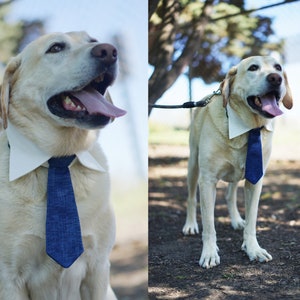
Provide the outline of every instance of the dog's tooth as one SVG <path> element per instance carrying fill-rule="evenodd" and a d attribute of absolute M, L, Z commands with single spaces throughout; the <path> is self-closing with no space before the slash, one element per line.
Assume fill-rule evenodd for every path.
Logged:
<path fill-rule="evenodd" d="M 261 101 L 260 102 L 259 98 L 256 97 L 255 100 L 255 104 L 260 107 L 262 106 Z"/>
<path fill-rule="evenodd" d="M 68 104 L 72 104 L 73 103 L 69 97 L 67 96 L 64 100 L 65 103 Z"/>
<path fill-rule="evenodd" d="M 76 111 L 82 111 L 82 107 L 79 105 L 76 107 Z"/>
<path fill-rule="evenodd" d="M 67 96 L 64 100 L 64 103 L 67 105 L 73 107 L 71 108 L 76 108 L 76 106 L 72 100 Z"/>
<path fill-rule="evenodd" d="M 81 106 L 82 105 L 77 105 L 72 101 L 70 97 L 66 96 L 63 101 L 66 106 L 67 104 L 67 106 L 75 111 L 86 111 L 86 108 Z"/>

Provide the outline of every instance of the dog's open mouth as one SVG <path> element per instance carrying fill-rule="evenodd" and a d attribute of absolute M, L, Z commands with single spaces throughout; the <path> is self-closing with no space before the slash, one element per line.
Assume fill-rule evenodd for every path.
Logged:
<path fill-rule="evenodd" d="M 106 125 L 110 120 L 112 118 L 120 117 L 126 113 L 125 111 L 115 106 L 104 97 L 106 89 L 112 81 L 107 74 L 102 74 L 86 86 L 79 90 L 63 92 L 50 98 L 47 103 L 49 109 L 51 113 L 62 118 L 76 119 L 83 122 L 86 120 L 91 120 L 101 126 Z"/>
<path fill-rule="evenodd" d="M 278 92 L 270 92 L 266 94 L 261 96 L 260 95 L 252 96 L 247 97 L 247 101 L 250 107 L 255 110 L 259 112 L 262 115 L 267 118 L 273 118 L 282 114 L 284 113 L 279 109 L 279 100 L 280 98 Z"/>

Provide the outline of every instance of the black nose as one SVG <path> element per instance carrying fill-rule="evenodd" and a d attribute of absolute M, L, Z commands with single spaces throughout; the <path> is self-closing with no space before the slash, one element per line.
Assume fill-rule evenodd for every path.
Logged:
<path fill-rule="evenodd" d="M 278 74 L 276 73 L 272 73 L 267 76 L 267 80 L 273 87 L 277 87 L 281 85 L 282 81 L 282 77 Z"/>
<path fill-rule="evenodd" d="M 109 65 L 110 65 L 116 62 L 117 58 L 117 51 L 115 47 L 109 44 L 104 44 L 99 44 L 92 48 L 91 54 L 101 60 L 104 64 Z"/>

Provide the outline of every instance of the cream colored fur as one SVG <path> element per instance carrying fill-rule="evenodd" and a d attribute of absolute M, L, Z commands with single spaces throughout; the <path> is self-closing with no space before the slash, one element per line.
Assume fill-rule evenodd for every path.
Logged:
<path fill-rule="evenodd" d="M 80 220 L 85 251 L 70 268 L 64 269 L 47 256 L 45 250 L 45 224 L 47 168 L 42 166 L 30 173 L 12 182 L 8 181 L 10 152 L 6 132 L 2 131 L 0 139 L 0 300 L 90 300 L 115 299 L 109 285 L 109 256 L 114 242 L 115 232 L 114 214 L 109 199 L 110 182 L 108 172 L 97 172 L 84 167 L 77 161 L 70 169 Z M 16 57 L 9 62 L 4 76 L 1 99 L 1 111 L 4 127 L 9 126 L 7 119 L 24 135 L 45 151 L 53 156 L 69 155 L 79 151 L 90 149 L 100 164 L 107 170 L 107 161 L 97 142 L 99 130 L 88 130 L 76 125 L 73 120 L 59 118 L 49 112 L 45 103 L 51 96 L 84 84 L 85 77 L 91 76 L 92 64 L 90 52 L 95 43 L 91 43 L 88 35 L 82 32 L 64 34 L 58 33 L 43 36 L 29 45 Z M 47 48 L 57 41 L 66 43 L 69 48 L 63 55 L 45 55 Z"/>
<path fill-rule="evenodd" d="M 219 180 L 223 180 L 229 182 L 226 198 L 233 228 L 245 230 L 242 248 L 248 255 L 251 260 L 268 261 L 273 258 L 267 251 L 259 246 L 256 236 L 256 222 L 259 200 L 263 179 L 254 185 L 245 180 L 245 220 L 243 220 L 238 211 L 236 194 L 238 182 L 244 178 L 248 132 L 229 140 L 228 125 L 228 118 L 226 114 L 226 107 L 229 103 L 231 107 L 250 128 L 257 128 L 265 125 L 268 121 L 249 106 L 246 99 L 251 95 L 262 95 L 267 92 L 267 83 L 266 76 L 271 73 L 279 74 L 282 78 L 282 83 L 280 87 L 280 100 L 289 110 L 292 106 L 292 99 L 285 72 L 276 69 L 277 62 L 272 57 L 248 57 L 229 71 L 225 79 L 220 86 L 223 95 L 214 95 L 211 102 L 204 108 L 196 108 L 190 131 L 190 154 L 188 166 L 188 195 L 187 216 L 183 231 L 185 235 L 198 233 L 199 231 L 196 219 L 196 193 L 198 184 L 200 191 L 200 203 L 203 229 L 202 233 L 203 247 L 199 263 L 203 268 L 210 268 L 220 264 L 214 220 L 214 211 L 216 192 L 216 185 Z M 262 129 L 263 163 L 265 170 L 271 155 L 272 132 Z M 247 69 L 253 64 L 258 65 L 259 69 L 253 73 Z"/>

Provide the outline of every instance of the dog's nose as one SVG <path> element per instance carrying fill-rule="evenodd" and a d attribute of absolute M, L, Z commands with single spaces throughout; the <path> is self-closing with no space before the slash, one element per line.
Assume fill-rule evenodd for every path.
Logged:
<path fill-rule="evenodd" d="M 282 82 L 282 78 L 279 74 L 275 73 L 272 73 L 267 76 L 267 80 L 272 86 L 276 87 L 280 86 L 280 85 Z"/>
<path fill-rule="evenodd" d="M 109 65 L 110 65 L 116 62 L 117 58 L 117 49 L 113 46 L 110 44 L 102 43 L 104 44 L 99 44 L 94 47 L 91 52 L 91 54 L 101 60 L 104 64 Z"/>

